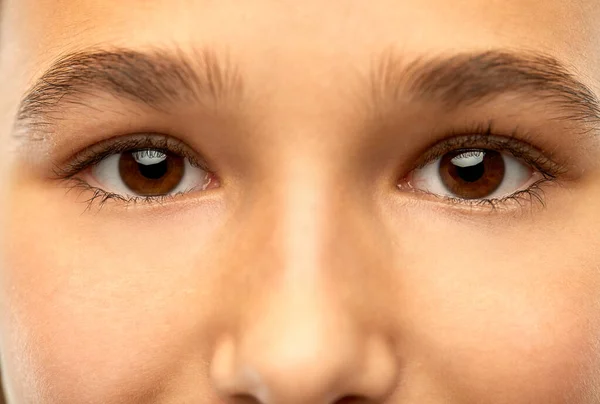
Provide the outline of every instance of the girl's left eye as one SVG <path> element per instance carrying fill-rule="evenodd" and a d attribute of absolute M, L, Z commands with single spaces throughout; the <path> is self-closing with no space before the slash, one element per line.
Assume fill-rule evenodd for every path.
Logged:
<path fill-rule="evenodd" d="M 132 197 L 154 197 L 170 195 L 188 192 L 192 190 L 204 190 L 211 184 L 211 177 L 208 172 L 191 164 L 189 159 L 165 150 L 149 148 L 123 152 L 106 157 L 90 169 L 89 173 L 93 182 L 98 183 L 99 187 L 111 193 Z"/>
<path fill-rule="evenodd" d="M 421 168 L 415 170 L 410 174 L 409 183 L 411 188 L 444 197 L 463 200 L 491 200 L 500 199 L 528 189 L 531 185 L 543 178 L 543 174 L 535 171 L 531 167 L 510 154 L 488 149 L 459 149 L 448 153 Z"/>

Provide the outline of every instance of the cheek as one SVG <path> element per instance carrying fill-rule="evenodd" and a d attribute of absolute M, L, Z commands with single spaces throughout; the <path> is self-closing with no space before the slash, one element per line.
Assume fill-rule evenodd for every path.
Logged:
<path fill-rule="evenodd" d="M 589 244 L 573 238 L 577 231 L 565 232 L 571 236 L 563 239 L 555 233 L 543 233 L 521 229 L 520 234 L 530 234 L 529 242 L 516 234 L 484 237 L 481 232 L 475 237 L 464 236 L 441 239 L 436 243 L 437 257 L 423 261 L 410 282 L 421 285 L 420 290 L 409 299 L 420 304 L 407 303 L 408 315 L 411 320 L 410 340 L 415 352 L 427 359 L 425 368 L 429 369 L 457 402 L 510 404 L 523 403 L 583 403 L 597 381 L 596 371 L 600 356 L 597 340 L 600 335 L 600 311 L 597 297 L 600 292 L 600 255 L 590 252 Z"/>
<path fill-rule="evenodd" d="M 62 190 L 59 198 L 40 200 L 39 194 L 22 189 L 17 194 L 5 227 L 11 236 L 0 279 L 0 293 L 3 297 L 1 317 L 2 328 L 9 331 L 3 337 L 4 371 L 8 384 L 19 402 L 52 403 L 56 402 L 117 403 L 141 403 L 150 401 L 150 396 L 160 393 L 157 386 L 166 386 L 170 381 L 164 377 L 173 377 L 184 368 L 197 374 L 204 372 L 202 365 L 210 340 L 205 331 L 213 329 L 209 313 L 214 312 L 215 293 L 219 283 L 214 272 L 210 252 L 217 227 L 216 214 L 198 217 L 170 215 L 169 222 L 133 220 L 123 210 L 120 221 L 101 212 L 82 214 L 83 206 L 66 202 Z M 182 232 L 182 223 L 193 223 L 201 220 L 203 225 L 194 225 Z M 199 333 L 208 341 L 204 345 Z"/>
<path fill-rule="evenodd" d="M 535 402 L 556 403 L 572 402 L 582 403 L 585 381 L 593 379 L 593 368 L 599 362 L 596 341 L 599 329 L 597 325 L 591 325 L 589 319 L 597 316 L 599 311 L 590 309 L 588 304 L 563 293 L 556 293 L 552 296 L 516 296 L 513 290 L 513 298 L 510 302 L 503 298 L 473 294 L 468 307 L 455 307 L 453 325 L 437 337 L 430 336 L 429 351 L 437 357 L 435 367 L 447 382 L 452 381 L 451 389 L 461 402 L 523 403 Z M 565 304 L 551 299 L 571 299 Z"/>

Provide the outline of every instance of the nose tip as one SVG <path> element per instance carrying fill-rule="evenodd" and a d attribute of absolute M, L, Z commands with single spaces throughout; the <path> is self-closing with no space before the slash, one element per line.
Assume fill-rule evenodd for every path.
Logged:
<path fill-rule="evenodd" d="M 263 404 L 288 404 L 303 403 L 320 404 L 381 403 L 394 390 L 397 374 L 396 363 L 392 348 L 385 340 L 377 337 L 363 338 L 358 335 L 341 335 L 332 332 L 326 335 L 299 333 L 290 334 L 281 329 L 274 340 L 265 339 L 238 341 L 234 338 L 225 339 L 216 349 L 211 371 L 213 381 L 221 396 L 229 401 L 242 398 L 246 399 L 238 402 L 253 402 Z"/>

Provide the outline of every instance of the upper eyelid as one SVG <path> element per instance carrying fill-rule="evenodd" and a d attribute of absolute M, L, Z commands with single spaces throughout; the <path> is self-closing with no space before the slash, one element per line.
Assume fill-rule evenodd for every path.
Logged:
<path fill-rule="evenodd" d="M 61 178 L 71 175 L 87 166 L 97 163 L 109 155 L 118 153 L 138 148 L 152 148 L 163 149 L 182 153 L 204 170 L 215 174 L 214 168 L 209 168 L 209 164 L 204 156 L 200 155 L 184 142 L 168 135 L 151 133 L 118 136 L 107 139 L 88 147 L 77 153 L 64 164 L 67 168 L 56 167 L 55 171 Z M 525 142 L 510 136 L 495 135 L 490 124 L 486 127 L 480 126 L 474 130 L 456 131 L 464 134 L 447 136 L 433 145 L 426 148 L 425 152 L 421 152 L 413 168 L 420 168 L 447 152 L 459 148 L 493 147 L 499 150 L 507 150 L 519 157 L 523 156 L 514 149 L 525 149 L 540 156 L 557 171 L 565 169 L 562 165 L 545 156 L 541 151 Z"/>
<path fill-rule="evenodd" d="M 437 143 L 427 148 L 425 152 L 420 155 L 413 169 L 421 168 L 447 153 L 453 150 L 473 148 L 487 148 L 499 151 L 505 151 L 533 166 L 539 171 L 545 174 L 553 177 L 563 174 L 567 171 L 567 167 L 548 156 L 540 150 L 528 143 L 518 139 L 514 136 L 503 136 L 494 134 L 492 129 L 488 129 L 483 133 L 474 132 L 469 134 L 468 130 L 465 134 L 448 137 Z"/>
<path fill-rule="evenodd" d="M 108 156 L 139 148 L 151 148 L 167 150 L 172 152 L 179 153 L 203 170 L 208 172 L 215 173 L 214 169 L 210 168 L 206 158 L 198 153 L 183 141 L 167 135 L 151 133 L 144 133 L 142 134 L 135 134 L 113 137 L 92 145 L 78 152 L 63 164 L 55 166 L 54 173 L 57 178 L 64 178 L 73 176 L 90 166 L 97 164 Z"/>

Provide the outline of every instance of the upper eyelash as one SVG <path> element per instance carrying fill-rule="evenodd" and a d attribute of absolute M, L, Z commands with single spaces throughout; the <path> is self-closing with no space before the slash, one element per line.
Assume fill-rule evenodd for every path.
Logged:
<path fill-rule="evenodd" d="M 168 152 L 177 154 L 188 159 L 190 163 L 210 173 L 214 173 L 214 171 L 210 170 L 205 162 L 184 143 L 174 138 L 165 135 L 148 133 L 150 134 L 146 134 L 130 135 L 123 139 L 117 138 L 109 139 L 89 147 L 80 152 L 63 166 L 55 166 L 53 171 L 56 177 L 60 179 L 71 178 L 87 168 L 95 165 L 112 155 L 134 150 L 153 149 L 163 152 Z"/>
<path fill-rule="evenodd" d="M 565 166 L 554 160 L 538 149 L 527 142 L 520 140 L 524 136 L 516 129 L 507 135 L 496 134 L 491 121 L 484 125 L 478 125 L 466 130 L 455 130 L 446 135 L 445 139 L 427 148 L 427 151 L 421 155 L 413 169 L 418 169 L 423 167 L 447 153 L 462 149 L 490 149 L 498 151 L 508 152 L 517 158 L 529 164 L 549 179 L 558 177 L 567 171 Z"/>

